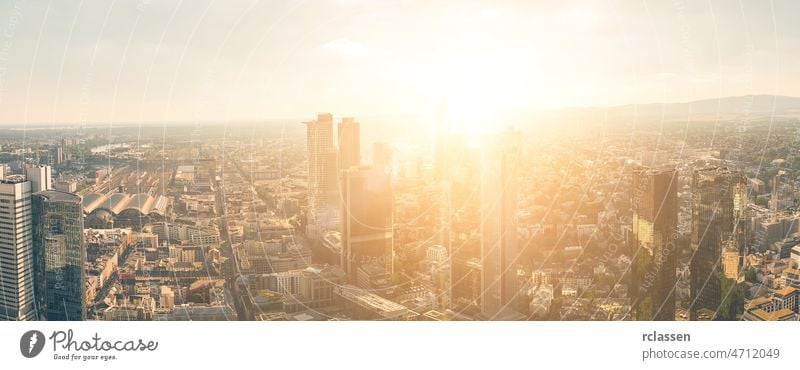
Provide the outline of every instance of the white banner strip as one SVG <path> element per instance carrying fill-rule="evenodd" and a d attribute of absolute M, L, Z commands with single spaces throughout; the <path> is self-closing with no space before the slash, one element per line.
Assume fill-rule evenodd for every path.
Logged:
<path fill-rule="evenodd" d="M 673 369 L 677 366 L 706 366 L 736 369 L 789 366 L 797 363 L 796 348 L 796 326 L 788 323 L 710 322 L 681 323 L 669 322 L 333 322 L 157 322 L 88 322 L 83 323 L 29 322 L 0 324 L 0 360 L 3 368 L 100 368 L 129 369 L 178 367 L 188 369 L 276 368 L 389 369 L 430 368 L 438 367 L 455 368 L 514 369 L 556 365 L 560 368 L 586 368 L 601 365 L 621 369 Z"/>

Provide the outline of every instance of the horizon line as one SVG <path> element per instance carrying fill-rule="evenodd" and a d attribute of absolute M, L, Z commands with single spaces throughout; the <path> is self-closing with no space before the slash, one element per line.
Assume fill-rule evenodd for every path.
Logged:
<path fill-rule="evenodd" d="M 331 111 L 318 111 L 303 118 L 293 117 L 275 117 L 228 119 L 205 119 L 201 120 L 181 119 L 177 120 L 111 121 L 98 121 L 76 122 L 59 121 L 49 122 L 16 122 L 4 121 L 0 122 L 0 129 L 6 129 L 10 126 L 19 125 L 31 126 L 38 129 L 50 126 L 60 126 L 52 129 L 80 126 L 91 128 L 99 126 L 113 125 L 128 126 L 176 124 L 184 125 L 197 124 L 212 124 L 231 123 L 236 124 L 260 122 L 268 123 L 303 122 L 310 116 L 326 113 L 331 113 Z M 592 105 L 582 106 L 576 105 L 556 108 L 527 110 L 529 113 L 538 112 L 555 112 L 571 110 L 602 109 L 614 109 L 635 106 L 658 105 L 672 105 L 687 104 L 710 101 L 751 97 L 766 97 L 800 99 L 800 96 L 761 93 L 757 94 L 736 95 L 667 102 L 642 102 L 607 105 Z M 429 112 L 406 112 L 373 114 L 368 114 L 357 116 L 346 114 L 340 117 L 384 117 L 417 116 L 436 114 L 436 109 Z"/>

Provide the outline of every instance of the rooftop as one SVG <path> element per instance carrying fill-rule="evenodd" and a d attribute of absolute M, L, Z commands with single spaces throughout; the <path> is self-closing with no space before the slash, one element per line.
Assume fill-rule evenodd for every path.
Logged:
<path fill-rule="evenodd" d="M 782 295 L 784 296 L 792 294 L 798 291 L 798 289 L 790 286 L 788 286 L 776 291 L 775 290 L 775 294 Z"/>
<path fill-rule="evenodd" d="M 81 203 L 82 200 L 81 197 L 75 194 L 61 191 L 53 190 L 47 190 L 35 193 L 35 195 L 46 197 L 49 201 L 56 202 L 64 202 Z"/>
<path fill-rule="evenodd" d="M 386 317 L 397 316 L 409 312 L 408 308 L 404 306 L 357 287 L 351 285 L 337 286 L 335 290 L 340 296 L 363 307 L 371 309 Z"/>
<path fill-rule="evenodd" d="M 791 310 L 785 308 L 783 309 L 771 312 L 768 312 L 762 309 L 758 309 L 751 311 L 751 314 L 755 316 L 759 319 L 765 321 L 774 321 L 784 319 L 793 316 L 794 312 Z"/>

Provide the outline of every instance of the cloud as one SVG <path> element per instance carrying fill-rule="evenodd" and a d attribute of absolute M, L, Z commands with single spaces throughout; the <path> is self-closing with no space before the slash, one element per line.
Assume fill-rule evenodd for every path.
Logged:
<path fill-rule="evenodd" d="M 324 48 L 333 52 L 341 56 L 350 57 L 360 57 L 366 55 L 368 51 L 368 47 L 362 43 L 347 39 L 339 39 L 337 40 L 331 41 L 325 44 Z"/>

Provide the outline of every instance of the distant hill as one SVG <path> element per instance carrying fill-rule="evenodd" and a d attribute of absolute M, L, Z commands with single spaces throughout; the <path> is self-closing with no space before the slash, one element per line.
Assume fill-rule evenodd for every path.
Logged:
<path fill-rule="evenodd" d="M 772 117 L 777 119 L 800 118 L 800 97 L 779 96 L 771 95 L 746 95 L 748 96 L 725 97 L 717 99 L 707 99 L 681 103 L 666 103 L 634 104 L 608 107 L 570 108 L 555 110 L 540 114 L 537 121 L 564 122 L 596 122 L 600 121 L 611 122 L 690 122 L 738 120 L 742 119 L 761 120 Z"/>
<path fill-rule="evenodd" d="M 706 99 L 683 103 L 626 105 L 612 108 L 621 112 L 631 112 L 638 109 L 640 113 L 646 116 L 658 117 L 663 114 L 668 117 L 674 117 L 678 119 L 684 119 L 688 117 L 710 119 L 718 118 L 723 119 L 734 119 L 743 115 L 760 116 L 800 117 L 800 97 L 765 95 L 746 95 L 748 96 L 727 97 L 716 99 Z"/>

